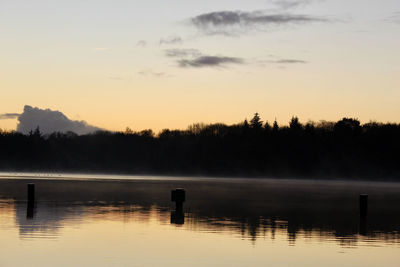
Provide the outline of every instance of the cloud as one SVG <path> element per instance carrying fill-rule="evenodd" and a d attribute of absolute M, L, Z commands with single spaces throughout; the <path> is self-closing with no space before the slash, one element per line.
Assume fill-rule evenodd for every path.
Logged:
<path fill-rule="evenodd" d="M 306 15 L 280 14 L 265 14 L 261 11 L 248 12 L 236 11 L 222 11 L 216 12 L 206 13 L 192 18 L 192 23 L 198 27 L 202 28 L 223 26 L 242 25 L 269 24 L 279 24 L 296 23 L 300 23 L 318 21 L 323 21 L 324 19 L 314 17 Z"/>
<path fill-rule="evenodd" d="M 317 17 L 308 15 L 302 15 L 286 13 L 271 14 L 261 10 L 251 12 L 239 11 L 221 11 L 206 13 L 197 16 L 190 19 L 190 24 L 201 30 L 207 34 L 214 34 L 222 33 L 226 35 L 230 33 L 234 34 L 241 31 L 253 29 L 258 27 L 290 25 L 295 24 L 302 24 L 306 23 L 327 21 L 327 19 Z"/>
<path fill-rule="evenodd" d="M 9 119 L 14 119 L 19 118 L 17 117 L 21 115 L 18 113 L 6 113 L 4 114 L 0 114 L 0 120 Z"/>
<path fill-rule="evenodd" d="M 147 42 L 145 40 L 141 40 L 137 42 L 136 46 L 142 47 L 146 47 L 147 46 Z"/>
<path fill-rule="evenodd" d="M 306 64 L 310 62 L 303 60 L 299 59 L 281 58 L 279 56 L 273 55 L 269 55 L 270 58 L 274 58 L 273 59 L 265 60 L 261 60 L 255 59 L 253 62 L 262 66 L 264 66 L 267 64 L 285 65 L 292 64 Z"/>
<path fill-rule="evenodd" d="M 45 134 L 56 132 L 66 132 L 71 131 L 76 133 L 80 135 L 89 133 L 97 131 L 103 129 L 89 125 L 85 121 L 81 121 L 71 120 L 59 111 L 55 111 L 48 109 L 42 109 L 35 107 L 34 108 L 25 104 L 23 113 L 19 115 L 18 120 L 17 131 L 26 134 L 28 134 L 31 130 L 35 130 L 38 126 L 41 132 Z"/>
<path fill-rule="evenodd" d="M 273 61 L 269 61 L 269 63 L 284 64 L 304 64 L 308 63 L 307 61 L 294 59 L 281 59 L 279 60 Z"/>
<path fill-rule="evenodd" d="M 220 67 L 229 64 L 243 64 L 244 60 L 240 58 L 232 57 L 210 56 L 201 56 L 193 59 L 182 59 L 178 60 L 179 67 L 185 68 L 188 67 L 200 68 L 203 67 Z"/>
<path fill-rule="evenodd" d="M 277 1 L 273 1 L 273 4 L 284 10 L 292 9 L 295 8 L 304 6 L 309 4 L 313 1 L 309 0 L 275 0 Z"/>
<path fill-rule="evenodd" d="M 400 24 L 400 12 L 393 12 L 390 16 L 383 20 L 391 23 L 393 23 Z"/>
<path fill-rule="evenodd" d="M 172 49 L 165 49 L 165 56 L 172 58 L 177 58 L 177 62 L 179 67 L 183 68 L 192 67 L 196 68 L 207 67 L 218 67 L 225 66 L 231 64 L 262 64 L 260 65 L 269 64 L 304 64 L 308 63 L 307 61 L 298 59 L 293 59 L 281 58 L 274 55 L 269 55 L 274 59 L 266 60 L 252 59 L 246 60 L 242 58 L 235 57 L 219 56 L 215 56 L 205 55 L 197 49 L 183 49 L 176 48 Z M 148 74 L 146 72 L 139 74 Z"/>
<path fill-rule="evenodd" d="M 180 49 L 174 48 L 176 49 L 166 49 L 165 51 L 165 55 L 168 57 L 180 57 L 178 58 L 187 57 L 197 57 L 201 56 L 201 52 L 199 50 L 195 49 Z"/>
<path fill-rule="evenodd" d="M 221 67 L 230 64 L 243 64 L 245 63 L 244 59 L 235 57 L 217 56 L 203 55 L 199 50 L 195 49 L 179 49 L 175 48 L 173 49 L 166 49 L 164 54 L 168 57 L 174 58 L 178 58 L 177 62 L 179 67 L 183 68 L 192 67 L 196 68 L 207 67 Z"/>
<path fill-rule="evenodd" d="M 208 30 L 203 33 L 207 36 L 217 36 L 234 37 L 239 37 L 240 35 L 240 33 L 235 31 L 221 30 Z"/>
<path fill-rule="evenodd" d="M 144 76 L 148 76 L 161 77 L 166 76 L 166 73 L 164 72 L 156 72 L 152 70 L 144 70 L 137 73 Z"/>
<path fill-rule="evenodd" d="M 164 39 L 160 39 L 159 44 L 162 45 L 180 44 L 184 43 L 183 42 L 182 38 L 178 36 L 171 36 L 169 37 L 168 37 Z"/>

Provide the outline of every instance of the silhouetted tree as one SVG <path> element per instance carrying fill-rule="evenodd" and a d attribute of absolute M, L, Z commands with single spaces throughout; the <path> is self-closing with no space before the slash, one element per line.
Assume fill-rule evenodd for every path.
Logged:
<path fill-rule="evenodd" d="M 126 127 L 125 132 L 123 132 L 127 135 L 131 135 L 135 133 L 134 132 L 130 127 Z"/>
<path fill-rule="evenodd" d="M 302 126 L 299 121 L 298 117 L 294 116 L 291 119 L 290 123 L 289 124 L 290 129 L 294 131 L 298 131 L 302 129 Z"/>
<path fill-rule="evenodd" d="M 371 122 L 363 125 L 356 119 L 344 118 L 337 122 L 325 122 L 301 124 L 296 116 L 291 119 L 289 126 L 279 126 L 275 119 L 272 127 L 266 122 L 264 126 L 256 113 L 250 124 L 246 121 L 231 126 L 220 123 L 208 124 L 194 124 L 186 130 L 174 130 L 164 129 L 156 136 L 152 130 L 116 132 L 99 131 L 88 135 L 78 135 L 72 132 L 41 135 L 39 127 L 26 135 L 15 132 L 0 131 L 0 170 L 37 171 L 42 170 L 107 172 L 197 175 L 262 176 L 306 176 L 375 177 L 400 179 L 400 125 L 396 124 Z"/>
<path fill-rule="evenodd" d="M 278 132 L 279 128 L 278 124 L 276 119 L 275 118 L 272 129 L 273 131 L 274 132 Z"/>
<path fill-rule="evenodd" d="M 145 137 L 154 137 L 154 132 L 150 129 L 145 129 L 147 130 L 143 130 L 139 132 L 139 135 Z"/>
<path fill-rule="evenodd" d="M 266 132 L 270 132 L 272 129 L 272 128 L 268 121 L 266 121 L 264 125 L 264 128 Z"/>
<path fill-rule="evenodd" d="M 42 135 L 41 131 L 40 133 L 40 128 L 38 125 L 33 132 L 33 130 L 30 130 L 29 135 L 30 136 L 33 138 L 37 138 L 36 139 L 41 137 Z"/>
<path fill-rule="evenodd" d="M 249 128 L 249 124 L 246 118 L 243 123 L 243 128 L 245 128 L 245 129 Z"/>
<path fill-rule="evenodd" d="M 205 129 L 206 125 L 203 123 L 195 123 L 189 126 L 188 127 L 188 131 L 192 133 L 193 134 L 197 135 L 199 134 Z"/>
<path fill-rule="evenodd" d="M 358 119 L 348 118 L 343 118 L 343 119 L 337 122 L 334 127 L 334 130 L 339 133 L 344 134 L 355 133 L 359 133 L 361 129 L 360 125 L 360 121 L 356 120 Z"/>
<path fill-rule="evenodd" d="M 251 128 L 256 129 L 261 129 L 262 127 L 262 122 L 258 113 L 255 113 L 253 117 L 250 122 L 250 124 Z"/>

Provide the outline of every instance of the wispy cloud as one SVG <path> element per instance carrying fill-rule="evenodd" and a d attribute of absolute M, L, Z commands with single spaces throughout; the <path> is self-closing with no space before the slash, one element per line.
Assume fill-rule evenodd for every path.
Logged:
<path fill-rule="evenodd" d="M 257 10 L 252 12 L 240 11 L 220 11 L 201 14 L 190 19 L 190 24 L 196 27 L 207 34 L 214 34 L 223 33 L 224 35 L 233 34 L 243 31 L 247 31 L 259 27 L 288 25 L 296 24 L 294 25 L 316 22 L 323 22 L 328 21 L 328 19 L 309 15 L 303 15 L 286 13 L 272 14 L 262 10 Z"/>
<path fill-rule="evenodd" d="M 165 77 L 167 74 L 164 72 L 156 72 L 152 70 L 141 70 L 143 71 L 139 71 L 138 74 L 145 76 L 161 77 Z"/>
<path fill-rule="evenodd" d="M 189 68 L 189 67 L 193 68 L 212 67 L 222 67 L 231 64 L 243 64 L 245 63 L 244 59 L 236 57 L 219 56 L 205 55 L 197 49 L 183 49 L 176 48 L 172 49 L 165 49 L 165 56 L 172 58 L 177 58 L 176 62 L 178 65 L 178 67 L 185 68 Z"/>
<path fill-rule="evenodd" d="M 269 61 L 269 63 L 284 64 L 304 64 L 308 63 L 307 61 L 295 59 L 281 59 L 279 60 L 273 61 Z"/>
<path fill-rule="evenodd" d="M 177 57 L 181 58 L 190 57 L 198 57 L 202 55 L 200 51 L 196 49 L 181 49 L 175 48 L 173 49 L 166 49 L 165 51 L 165 55 L 168 57 Z"/>
<path fill-rule="evenodd" d="M 231 64 L 244 64 L 244 60 L 241 58 L 234 57 L 212 56 L 200 56 L 193 59 L 182 59 L 178 60 L 179 67 L 185 68 L 190 67 L 198 68 L 205 67 L 220 67 Z"/>
<path fill-rule="evenodd" d="M 5 114 L 0 114 L 0 120 L 9 119 L 14 119 L 18 118 L 21 114 L 17 113 L 3 113 Z"/>
<path fill-rule="evenodd" d="M 231 29 L 229 30 L 220 30 L 212 29 L 214 30 L 209 30 L 203 31 L 203 34 L 207 36 L 217 36 L 234 37 L 238 37 L 240 36 L 240 32 Z"/>
<path fill-rule="evenodd" d="M 285 10 L 292 9 L 305 6 L 310 4 L 310 3 L 314 1 L 310 0 L 276 0 L 272 2 L 281 9 Z"/>
<path fill-rule="evenodd" d="M 147 46 L 147 42 L 145 40 L 141 40 L 137 42 L 136 46 L 142 47 L 146 47 Z"/>
<path fill-rule="evenodd" d="M 236 25 L 249 26 L 260 24 L 279 24 L 298 23 L 302 23 L 318 21 L 327 21 L 324 19 L 306 15 L 282 14 L 265 14 L 261 11 L 248 12 L 236 11 L 222 11 L 218 12 L 214 12 L 202 14 L 191 19 L 193 24 L 200 28 L 204 28 L 226 26 L 232 26 Z"/>
<path fill-rule="evenodd" d="M 393 23 L 400 24 L 400 11 L 398 12 L 393 12 L 391 15 L 384 19 L 384 21 Z"/>
<path fill-rule="evenodd" d="M 192 68 L 215 67 L 225 67 L 234 64 L 238 65 L 247 64 L 254 64 L 264 66 L 267 64 L 275 64 L 279 65 L 296 64 L 304 64 L 309 63 L 305 60 L 286 58 L 282 58 L 278 56 L 272 55 L 268 56 L 272 59 L 267 60 L 253 59 L 246 59 L 238 57 L 232 57 L 216 55 L 208 55 L 203 53 L 197 49 L 183 49 L 176 48 L 172 49 L 165 49 L 165 57 L 176 58 L 177 67 L 186 68 Z"/>
<path fill-rule="evenodd" d="M 183 42 L 182 38 L 178 36 L 168 36 L 170 37 L 160 39 L 159 44 L 162 45 L 169 45 L 173 44 L 174 45 L 178 44 L 182 44 Z"/>
<path fill-rule="evenodd" d="M 300 59 L 286 58 L 280 58 L 279 56 L 273 55 L 269 55 L 270 59 L 271 58 L 273 59 L 263 60 L 254 60 L 254 62 L 263 66 L 265 65 L 272 64 L 280 65 L 297 64 L 308 64 L 309 62 L 305 60 Z"/>

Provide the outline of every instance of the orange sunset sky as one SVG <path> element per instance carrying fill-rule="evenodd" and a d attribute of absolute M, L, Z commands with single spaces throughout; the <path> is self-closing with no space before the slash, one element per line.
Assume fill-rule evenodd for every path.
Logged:
<path fill-rule="evenodd" d="M 359 118 L 363 123 L 370 120 L 399 122 L 400 106 L 400 2 L 396 0 L 358 0 L 354 1 L 334 0 L 297 1 L 231 0 L 193 2 L 185 0 L 114 1 L 98 0 L 75 1 L 21 0 L 1 0 L 0 5 L 0 82 L 1 98 L 0 113 L 21 113 L 25 105 L 61 111 L 72 120 L 84 120 L 92 125 L 111 130 L 123 130 L 128 126 L 135 130 L 150 128 L 157 131 L 166 128 L 184 128 L 195 122 L 213 122 L 236 123 L 259 112 L 263 120 L 273 121 L 276 117 L 279 123 L 286 124 L 294 114 L 302 121 L 337 120 L 345 116 Z M 0 129 L 16 129 L 17 119 L 2 119 Z"/>

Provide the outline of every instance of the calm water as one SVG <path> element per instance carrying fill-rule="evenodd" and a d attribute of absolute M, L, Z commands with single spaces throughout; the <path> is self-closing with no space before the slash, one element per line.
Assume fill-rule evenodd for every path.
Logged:
<path fill-rule="evenodd" d="M 0 177 L 0 266 L 400 266 L 400 184 L 357 182 L 320 182 L 301 180 L 201 179 L 161 177 L 150 177 L 16 174 L 2 173 Z M 187 195 L 183 213 L 175 212 L 174 205 L 170 201 L 170 190 L 178 187 L 185 187 Z M 358 197 L 360 193 L 369 193 L 369 208 L 367 220 L 360 220 L 358 212 Z M 28 208 L 26 200 L 26 184 L 34 182 L 36 186 L 36 202 L 33 209 Z"/>

